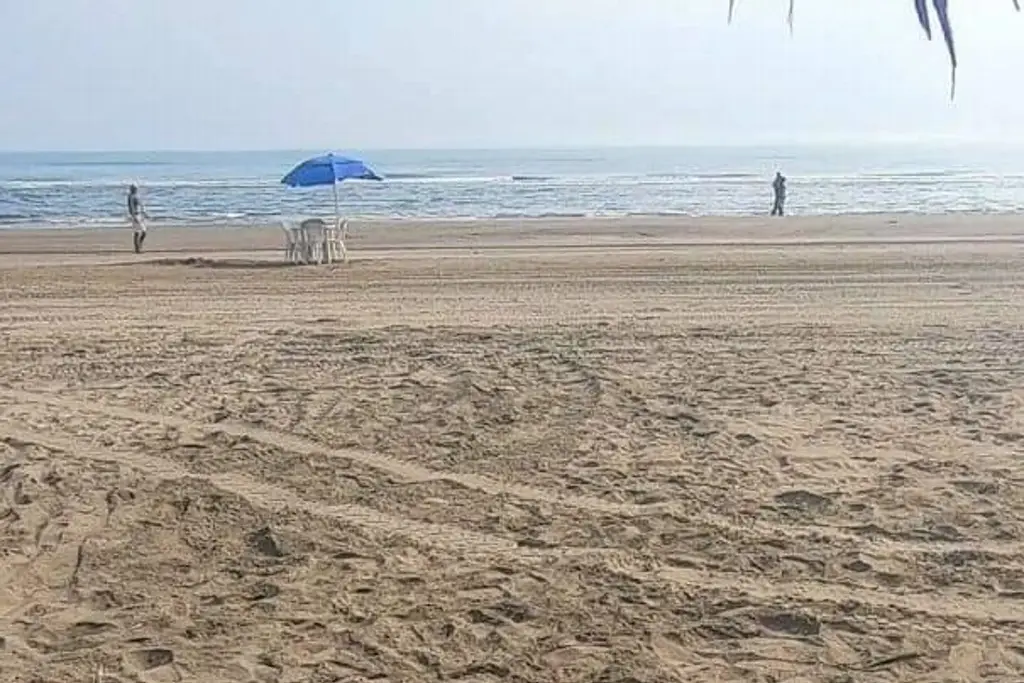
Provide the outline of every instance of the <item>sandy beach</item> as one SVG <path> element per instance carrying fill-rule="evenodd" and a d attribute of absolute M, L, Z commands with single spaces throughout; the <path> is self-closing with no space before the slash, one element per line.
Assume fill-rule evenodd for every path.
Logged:
<path fill-rule="evenodd" d="M 656 219 L 354 223 L 348 265 L 282 267 L 277 228 L 152 229 L 145 254 L 133 255 L 129 230 L 0 231 L 0 681 L 92 682 L 577 681 L 939 682 L 1024 680 L 1024 219 L 1013 217 L 906 217 L 880 216 L 781 219 Z"/>

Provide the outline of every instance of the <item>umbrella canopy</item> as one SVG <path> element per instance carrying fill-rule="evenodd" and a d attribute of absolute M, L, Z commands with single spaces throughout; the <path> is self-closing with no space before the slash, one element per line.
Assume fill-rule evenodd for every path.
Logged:
<path fill-rule="evenodd" d="M 281 182 L 291 187 L 305 187 L 325 185 L 333 185 L 348 179 L 382 180 L 379 176 L 375 173 L 362 161 L 329 153 L 324 155 L 308 159 L 299 164 L 284 177 Z"/>

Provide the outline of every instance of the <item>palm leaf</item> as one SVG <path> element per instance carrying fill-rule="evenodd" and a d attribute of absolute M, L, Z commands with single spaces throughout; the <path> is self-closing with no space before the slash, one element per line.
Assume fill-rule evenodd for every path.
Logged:
<path fill-rule="evenodd" d="M 932 0 L 932 7 L 942 32 L 944 41 L 949 55 L 951 68 L 951 99 L 955 97 L 956 73 L 958 61 L 952 27 L 949 15 L 948 0 Z M 932 40 L 932 34 L 928 4 L 928 0 L 913 0 L 916 14 L 919 22 L 928 40 Z M 788 23 L 792 33 L 795 0 L 789 0 Z M 728 0 L 728 21 L 732 21 L 735 8 L 736 0 Z M 1020 11 L 1021 7 L 1020 0 L 1011 0 L 1016 11 Z"/>

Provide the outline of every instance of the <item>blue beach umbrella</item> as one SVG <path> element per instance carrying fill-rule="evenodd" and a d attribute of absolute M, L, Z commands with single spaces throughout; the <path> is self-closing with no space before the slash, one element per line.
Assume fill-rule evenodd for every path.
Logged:
<path fill-rule="evenodd" d="M 383 180 L 362 161 L 330 153 L 305 160 L 294 168 L 282 179 L 281 183 L 290 187 L 307 187 L 332 185 L 334 194 L 335 219 L 340 219 L 338 184 L 347 179 Z"/>

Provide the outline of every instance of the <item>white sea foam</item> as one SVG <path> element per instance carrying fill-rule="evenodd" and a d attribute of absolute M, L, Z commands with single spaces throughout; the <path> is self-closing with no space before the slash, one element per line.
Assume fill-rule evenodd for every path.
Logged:
<path fill-rule="evenodd" d="M 931 149 L 902 146 L 866 148 L 727 148 L 500 151 L 388 151 L 361 155 L 383 176 L 384 182 L 345 182 L 340 189 L 345 214 L 373 218 L 462 218 L 660 215 L 737 215 L 763 213 L 770 208 L 770 179 L 778 167 L 789 177 L 788 209 L 796 214 L 987 212 L 1021 212 L 1024 208 L 1024 156 L 1015 150 L 955 148 Z M 68 162 L 60 155 L 0 154 L 0 225 L 44 224 L 117 225 L 125 223 L 124 192 L 128 182 L 139 182 L 147 210 L 160 222 L 191 224 L 252 223 L 276 216 L 333 212 L 333 196 L 328 188 L 287 189 L 279 180 L 304 154 L 292 152 L 264 153 L 80 154 Z"/>

